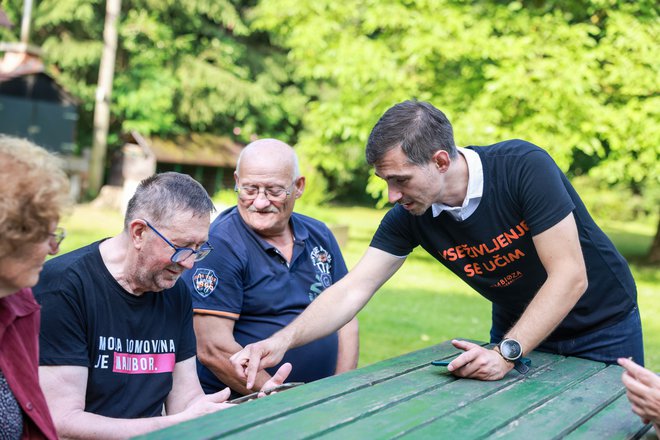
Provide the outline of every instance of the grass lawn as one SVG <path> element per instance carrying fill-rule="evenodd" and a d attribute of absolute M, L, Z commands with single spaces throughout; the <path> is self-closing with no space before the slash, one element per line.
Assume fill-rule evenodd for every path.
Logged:
<path fill-rule="evenodd" d="M 422 250 L 418 249 L 409 257 L 404 266 L 374 297 L 360 313 L 360 367 L 365 365 L 457 337 L 487 341 L 489 337 L 490 317 L 490 304 Z M 636 280 L 644 333 L 646 365 L 656 371 L 660 371 L 660 303 L 657 299 L 660 285 L 660 268 L 646 266 L 636 263 L 646 251 L 651 242 L 654 231 L 651 225 L 599 222 L 629 261 Z M 366 248 L 385 211 L 359 207 L 328 207 L 321 208 L 306 208 L 299 211 L 323 220 L 330 224 L 344 224 L 349 226 L 349 243 L 343 250 L 348 267 L 355 265 Z M 118 212 L 96 209 L 88 205 L 79 205 L 63 223 L 69 234 L 63 245 L 63 252 L 77 248 L 100 238 L 114 235 L 122 229 L 122 220 Z"/>

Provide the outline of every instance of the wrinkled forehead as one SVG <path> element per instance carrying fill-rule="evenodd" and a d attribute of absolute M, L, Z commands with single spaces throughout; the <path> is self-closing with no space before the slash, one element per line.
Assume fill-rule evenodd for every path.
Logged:
<path fill-rule="evenodd" d="M 243 161 L 237 173 L 238 178 L 242 184 L 265 185 L 279 185 L 286 186 L 291 184 L 295 176 L 295 165 L 294 161 L 283 158 L 270 158 L 264 157 L 257 160 Z"/>
<path fill-rule="evenodd" d="M 383 179 L 388 180 L 394 178 L 411 177 L 421 171 L 419 165 L 411 163 L 408 158 L 398 146 L 386 152 L 381 159 L 374 164 L 374 171 L 377 176 Z"/>
<path fill-rule="evenodd" d="M 210 213 L 202 215 L 188 211 L 189 212 L 174 213 L 170 216 L 159 221 L 154 226 L 165 236 L 172 241 L 183 241 L 191 243 L 202 242 L 207 241 L 210 222 Z"/>

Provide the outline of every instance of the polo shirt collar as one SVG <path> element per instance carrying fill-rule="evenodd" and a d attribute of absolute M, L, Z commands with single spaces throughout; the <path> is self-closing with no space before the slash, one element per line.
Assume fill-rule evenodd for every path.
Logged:
<path fill-rule="evenodd" d="M 472 201 L 472 206 L 480 200 L 483 194 L 483 168 L 481 160 L 478 153 L 470 149 L 457 147 L 458 152 L 463 155 L 466 160 L 468 171 L 468 186 L 465 198 L 461 206 L 457 207 L 450 206 L 440 203 L 436 203 L 432 204 L 432 209 L 433 217 L 440 215 L 443 211 L 447 211 L 455 217 L 467 218 L 474 210 L 466 214 L 466 210 Z"/>

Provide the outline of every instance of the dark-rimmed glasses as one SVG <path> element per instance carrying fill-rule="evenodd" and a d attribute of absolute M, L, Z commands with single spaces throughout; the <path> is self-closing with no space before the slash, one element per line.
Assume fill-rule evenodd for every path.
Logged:
<path fill-rule="evenodd" d="M 174 249 L 174 253 L 170 258 L 172 262 L 177 263 L 184 261 L 192 255 L 195 255 L 194 261 L 200 261 L 206 257 L 214 248 L 207 241 L 197 250 L 186 247 L 178 247 L 173 244 L 154 227 L 147 220 L 141 219 L 146 225 L 170 246 Z"/>
<path fill-rule="evenodd" d="M 272 186 L 264 187 L 252 185 L 240 186 L 235 186 L 234 190 L 242 200 L 251 201 L 257 199 L 263 189 L 264 196 L 271 202 L 284 202 L 291 194 L 295 181 L 287 188 L 280 186 Z"/>
<path fill-rule="evenodd" d="M 53 233 L 49 233 L 48 235 L 53 238 L 56 244 L 56 247 L 59 247 L 61 243 L 66 237 L 66 230 L 62 227 L 57 227 Z"/>

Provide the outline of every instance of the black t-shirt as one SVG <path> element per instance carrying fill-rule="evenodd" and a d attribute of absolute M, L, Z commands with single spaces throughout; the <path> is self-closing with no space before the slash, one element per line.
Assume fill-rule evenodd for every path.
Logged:
<path fill-rule="evenodd" d="M 173 288 L 160 292 L 147 292 L 140 296 L 134 296 L 125 291 L 110 274 L 102 260 L 98 242 L 48 261 L 45 265 L 38 284 L 33 290 L 35 297 L 42 307 L 40 341 L 40 365 L 71 365 L 87 367 L 89 371 L 86 394 L 85 411 L 109 417 L 128 418 L 160 416 L 165 401 L 172 387 L 172 374 L 175 364 L 196 355 L 196 345 L 192 324 L 192 310 L 190 296 L 182 281 L 177 282 Z"/>
<path fill-rule="evenodd" d="M 445 212 L 434 218 L 430 208 L 422 216 L 414 216 L 400 206 L 393 207 L 385 216 L 370 245 L 394 255 L 405 256 L 419 245 L 493 303 L 493 327 L 505 332 L 515 323 L 547 277 L 531 238 L 554 226 L 573 211 L 587 270 L 588 289 L 568 315 L 547 340 L 557 340 L 574 337 L 622 320 L 636 303 L 636 287 L 627 263 L 607 237 L 595 223 L 569 181 L 545 151 L 525 141 L 511 139 L 488 147 L 469 147 L 479 154 L 483 166 L 484 189 L 481 201 L 475 212 L 464 221 L 458 221 Z"/>

